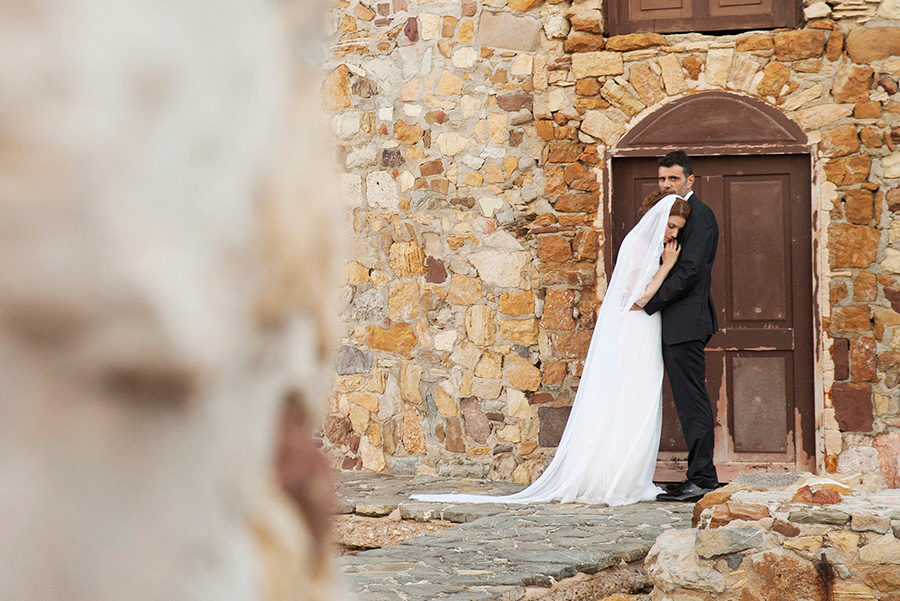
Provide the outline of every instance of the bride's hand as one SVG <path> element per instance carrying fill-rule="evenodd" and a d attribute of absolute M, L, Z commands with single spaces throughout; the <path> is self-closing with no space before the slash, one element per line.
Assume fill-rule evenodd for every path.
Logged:
<path fill-rule="evenodd" d="M 662 256 L 662 264 L 671 269 L 673 267 L 679 256 L 681 251 L 681 247 L 676 240 L 672 240 L 665 244 L 664 250 Z"/>

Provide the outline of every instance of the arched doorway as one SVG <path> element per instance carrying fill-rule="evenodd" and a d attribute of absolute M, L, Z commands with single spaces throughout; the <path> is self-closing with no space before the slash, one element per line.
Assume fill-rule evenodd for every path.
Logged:
<path fill-rule="evenodd" d="M 720 231 L 712 288 L 720 329 L 707 346 L 707 382 L 716 420 L 716 462 L 723 482 L 742 472 L 815 470 L 815 412 L 813 372 L 813 321 L 811 161 L 805 135 L 794 123 L 761 101 L 724 92 L 698 93 L 667 105 L 635 126 L 609 154 L 608 199 L 605 217 L 608 244 L 605 257 L 608 273 L 625 232 L 634 224 L 641 199 L 656 187 L 656 157 L 679 147 L 694 158 L 695 193 L 715 211 Z M 664 422 L 657 473 L 659 479 L 679 478 L 684 472 L 686 449 L 667 385 L 664 397 Z"/>

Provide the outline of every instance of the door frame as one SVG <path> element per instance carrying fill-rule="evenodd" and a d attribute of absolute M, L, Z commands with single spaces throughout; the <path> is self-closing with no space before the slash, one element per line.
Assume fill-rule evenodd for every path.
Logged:
<path fill-rule="evenodd" d="M 825 332 L 822 327 L 821 301 L 827 274 L 821 272 L 825 263 L 818 239 L 824 225 L 817 175 L 816 147 L 799 127 L 778 110 L 756 99 L 727 92 L 701 92 L 671 102 L 642 119 L 613 147 L 608 148 L 603 152 L 602 202 L 597 219 L 603 230 L 605 242 L 612 242 L 612 237 L 604 233 L 613 231 L 612 212 L 612 182 L 613 158 L 658 157 L 678 148 L 691 156 L 804 155 L 809 157 L 810 179 L 811 267 L 812 328 L 813 422 L 810 435 L 813 448 L 796 448 L 795 464 L 748 463 L 722 466 L 718 473 L 723 481 L 729 481 L 741 471 L 752 470 L 775 472 L 804 471 L 820 472 L 824 462 L 824 437 L 822 422 L 824 408 L 823 353 Z M 671 131 L 654 132 L 655 126 L 667 120 L 684 123 L 684 110 L 694 111 L 698 114 L 754 114 L 757 120 L 752 131 L 738 127 L 725 137 L 709 131 L 703 133 L 704 121 L 696 121 L 695 138 L 704 142 L 691 143 L 692 136 L 676 135 Z M 655 479 L 662 481 L 683 479 L 687 461 L 660 454 Z M 611 273 L 613 248 L 610 243 L 603 247 L 603 267 L 606 274 Z M 768 131 L 759 132 L 760 126 Z"/>

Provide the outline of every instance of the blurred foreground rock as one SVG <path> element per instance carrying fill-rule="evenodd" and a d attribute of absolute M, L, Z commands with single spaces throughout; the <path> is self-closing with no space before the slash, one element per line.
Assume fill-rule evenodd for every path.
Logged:
<path fill-rule="evenodd" d="M 314 2 L 137 2 L 133 0 L 38 0 L 0 4 L 0 130 L 4 146 L 0 158 L 0 419 L 0 598 L 27 601 L 326 599 L 329 595 L 322 531 L 330 510 L 327 471 L 307 433 L 315 426 L 293 416 L 277 439 L 283 399 L 291 400 L 284 414 L 321 415 L 332 335 L 332 280 L 341 209 L 329 194 L 327 142 L 317 123 L 319 5 Z"/>

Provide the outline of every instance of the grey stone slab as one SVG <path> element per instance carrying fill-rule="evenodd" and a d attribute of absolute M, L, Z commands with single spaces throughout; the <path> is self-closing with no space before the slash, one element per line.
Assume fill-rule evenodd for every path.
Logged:
<path fill-rule="evenodd" d="M 663 526 L 670 527 L 674 524 L 686 521 L 683 515 L 676 515 L 660 512 L 648 512 L 650 511 L 629 516 L 625 519 L 617 518 L 616 522 L 629 527 Z"/>
<path fill-rule="evenodd" d="M 807 510 L 795 510 L 790 512 L 788 518 L 790 522 L 810 524 L 833 524 L 838 525 L 846 523 L 850 521 L 850 515 L 844 512 L 837 510 L 824 510 L 811 509 Z"/>
<path fill-rule="evenodd" d="M 373 517 L 381 517 L 389 515 L 397 508 L 397 504 L 393 503 L 389 500 L 381 499 L 383 500 L 374 500 L 366 502 L 357 502 L 355 506 L 355 512 L 357 515 Z"/>
<path fill-rule="evenodd" d="M 630 563 L 645 558 L 653 544 L 634 542 L 618 542 L 608 549 L 609 552 L 618 556 L 627 563 Z"/>
<path fill-rule="evenodd" d="M 355 503 L 351 500 L 344 498 L 338 497 L 335 502 L 334 512 L 337 514 L 351 514 L 355 512 Z"/>
<path fill-rule="evenodd" d="M 798 473 L 755 473 L 751 474 L 740 474 L 732 480 L 732 484 L 737 484 L 755 487 L 766 488 L 783 488 L 792 484 L 797 481 L 799 477 Z"/>
<path fill-rule="evenodd" d="M 398 599 L 403 599 L 395 592 L 386 593 L 372 592 L 366 592 L 364 597 L 366 601 L 398 601 Z"/>
<path fill-rule="evenodd" d="M 503 513 L 507 511 L 504 507 L 496 504 L 474 504 L 470 505 L 461 505 L 448 507 L 441 510 L 441 515 L 442 519 L 452 522 L 461 523 L 471 522 L 484 517 Z"/>
<path fill-rule="evenodd" d="M 755 528 L 729 527 L 720 527 L 712 529 L 697 531 L 697 553 L 702 557 L 708 559 L 713 557 L 735 553 L 763 545 L 763 533 Z"/>
<path fill-rule="evenodd" d="M 444 601 L 497 601 L 502 593 L 494 590 L 473 590 L 469 590 L 450 594 L 439 598 Z"/>
<path fill-rule="evenodd" d="M 403 502 L 399 503 L 400 515 L 402 519 L 424 522 L 441 519 L 441 507 L 431 503 L 411 501 L 409 502 Z"/>

